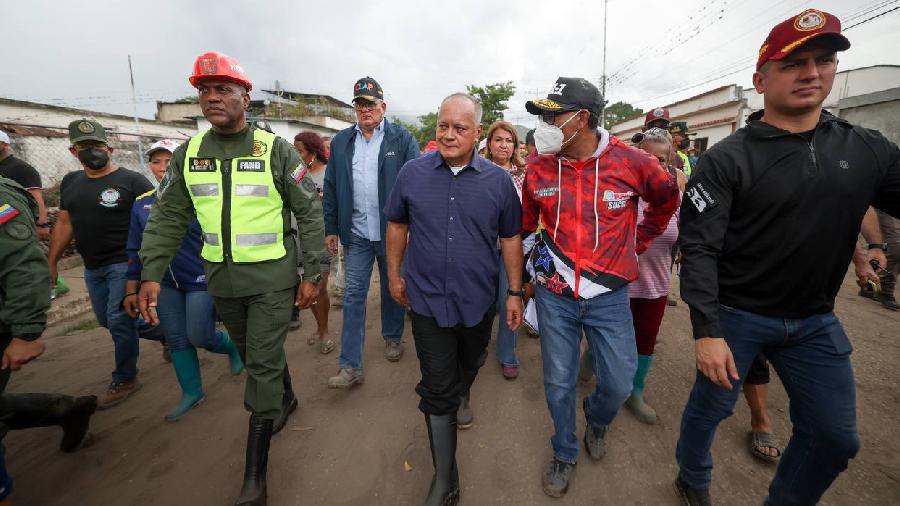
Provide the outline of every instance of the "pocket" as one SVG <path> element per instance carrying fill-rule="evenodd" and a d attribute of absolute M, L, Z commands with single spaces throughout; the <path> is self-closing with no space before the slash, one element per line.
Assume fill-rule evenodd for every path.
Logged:
<path fill-rule="evenodd" d="M 837 318 L 833 313 L 822 315 L 822 323 L 823 331 L 827 333 L 834 348 L 835 353 L 839 355 L 848 355 L 852 353 L 853 349 L 848 336 Z"/>

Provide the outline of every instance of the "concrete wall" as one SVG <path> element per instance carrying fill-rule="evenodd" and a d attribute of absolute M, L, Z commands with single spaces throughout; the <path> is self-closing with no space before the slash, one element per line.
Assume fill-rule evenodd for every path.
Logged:
<path fill-rule="evenodd" d="M 98 121 L 109 131 L 133 134 L 137 133 L 133 118 L 50 106 L 43 106 L 39 104 L 17 103 L 9 103 L 9 101 L 0 101 L 0 123 L 12 123 L 65 128 L 71 121 L 86 117 Z M 140 120 L 140 135 L 159 138 L 186 139 L 196 133 L 196 128 L 177 125 L 173 125 L 151 120 Z"/>
<path fill-rule="evenodd" d="M 197 117 L 202 116 L 202 112 L 199 103 L 177 103 L 157 102 L 157 120 L 165 122 L 172 122 L 185 121 Z"/>
<path fill-rule="evenodd" d="M 900 144 L 900 87 L 856 97 L 841 100 L 837 109 L 837 114 L 842 118 L 854 124 L 879 131 L 894 143 Z"/>

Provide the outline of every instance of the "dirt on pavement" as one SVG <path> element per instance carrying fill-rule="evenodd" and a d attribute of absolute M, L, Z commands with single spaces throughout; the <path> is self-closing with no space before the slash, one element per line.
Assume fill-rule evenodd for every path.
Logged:
<path fill-rule="evenodd" d="M 59 427 L 10 432 L 5 439 L 8 466 L 14 478 L 16 505 L 231 505 L 240 490 L 248 415 L 242 406 L 243 378 L 229 375 L 225 356 L 200 352 L 206 400 L 183 420 L 168 424 L 162 417 L 177 401 L 179 391 L 171 365 L 162 361 L 158 343 L 141 342 L 140 377 L 144 388 L 122 405 L 97 413 L 92 421 L 93 443 L 75 454 L 59 453 Z M 517 381 L 504 381 L 491 344 L 489 357 L 472 390 L 475 427 L 460 433 L 458 457 L 462 485 L 461 505 L 525 504 L 679 504 L 670 486 L 677 470 L 674 458 L 680 416 L 694 378 L 693 348 L 686 304 L 667 308 L 645 396 L 661 417 L 657 425 L 643 425 L 624 409 L 611 426 L 608 455 L 598 463 L 582 455 L 567 497 L 556 500 L 544 496 L 539 477 L 551 454 L 548 441 L 553 427 L 544 400 L 539 341 L 520 334 L 518 349 L 522 371 Z M 303 311 L 303 328 L 289 335 L 286 349 L 300 408 L 272 443 L 269 470 L 269 505 L 420 505 L 428 489 L 432 469 L 425 426 L 413 389 L 420 375 L 408 323 L 404 337 L 406 353 L 398 364 L 384 360 L 376 285 L 371 288 L 368 308 L 364 384 L 348 391 L 326 389 L 327 378 L 336 372 L 339 350 L 324 356 L 305 342 L 315 323 L 309 311 Z M 856 295 L 856 286 L 848 275 L 835 309 L 851 338 L 858 396 L 858 419 L 863 449 L 823 498 L 824 505 L 888 504 L 900 502 L 900 389 L 900 315 Z M 13 375 L 9 391 L 98 394 L 106 387 L 113 361 L 113 343 L 104 328 L 60 337 L 50 328 L 45 356 Z M 749 456 L 746 443 L 750 412 L 741 399 L 733 416 L 720 426 L 714 447 L 715 468 L 712 494 L 718 505 L 759 505 L 775 469 Z M 785 392 L 774 373 L 769 406 L 776 435 L 785 443 L 790 431 Z M 331 337 L 339 343 L 342 310 L 331 311 Z M 579 401 L 592 388 L 592 384 L 578 384 Z M 584 423 L 579 402 L 579 437 Z"/>

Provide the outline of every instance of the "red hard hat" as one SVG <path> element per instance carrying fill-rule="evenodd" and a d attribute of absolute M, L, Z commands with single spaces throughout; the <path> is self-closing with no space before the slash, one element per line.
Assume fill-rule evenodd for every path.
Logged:
<path fill-rule="evenodd" d="M 208 52 L 197 57 L 193 68 L 193 72 L 189 79 L 190 84 L 196 88 L 199 84 L 200 80 L 209 78 L 230 80 L 242 85 L 249 91 L 252 89 L 252 84 L 245 74 L 243 68 L 239 65 L 235 59 L 222 53 L 214 52 Z"/>

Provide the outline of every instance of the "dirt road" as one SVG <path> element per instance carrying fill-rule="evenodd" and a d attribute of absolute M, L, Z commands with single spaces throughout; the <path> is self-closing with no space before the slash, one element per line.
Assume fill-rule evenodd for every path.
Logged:
<path fill-rule="evenodd" d="M 163 415 L 177 401 L 178 389 L 171 365 L 163 363 L 157 343 L 142 342 L 141 373 L 144 388 L 125 404 L 95 415 L 92 429 L 96 437 L 92 445 L 71 456 L 57 451 L 61 431 L 55 427 L 9 433 L 6 439 L 8 464 L 15 479 L 16 505 L 230 505 L 241 488 L 247 416 L 241 404 L 243 377 L 230 377 L 224 356 L 200 353 L 207 400 L 189 416 L 175 423 L 164 422 Z M 473 389 L 474 428 L 460 434 L 458 455 L 462 486 L 462 505 L 516 504 L 678 504 L 670 486 L 676 472 L 674 452 L 680 415 L 695 374 L 686 306 L 682 303 L 667 310 L 646 395 L 661 417 L 656 426 L 642 425 L 624 410 L 611 427 L 609 454 L 598 464 L 582 456 L 568 496 L 561 500 L 548 499 L 541 491 L 540 474 L 550 455 L 551 423 L 544 400 L 538 340 L 522 336 L 518 346 L 522 366 L 519 380 L 505 382 L 492 352 Z M 420 504 L 426 493 L 432 471 L 424 422 L 413 389 L 419 374 L 409 326 L 404 337 L 406 353 L 400 363 L 387 363 L 382 357 L 377 298 L 369 299 L 368 340 L 365 351 L 366 384 L 349 391 L 327 390 L 325 380 L 337 370 L 338 351 L 324 357 L 304 342 L 314 325 L 310 313 L 303 313 L 304 327 L 288 336 L 288 357 L 301 405 L 284 431 L 273 439 L 269 468 L 270 505 L 391 505 Z M 824 505 L 897 504 L 900 500 L 900 389 L 900 316 L 855 295 L 855 286 L 848 277 L 837 302 L 837 310 L 855 347 L 853 359 L 858 387 L 859 426 L 864 448 L 824 498 Z M 79 395 L 101 392 L 107 382 L 112 364 L 112 342 L 103 328 L 68 336 L 48 338 L 45 357 L 13 376 L 10 391 L 53 391 Z M 734 415 L 720 427 L 714 450 L 716 465 L 712 493 L 718 504 L 760 505 L 774 469 L 749 457 L 745 443 L 750 414 L 741 400 Z M 790 430 L 786 398 L 777 379 L 772 386 L 770 407 L 777 434 L 785 441 Z M 331 312 L 333 338 L 338 342 L 341 312 Z M 591 386 L 579 385 L 579 399 Z"/>

